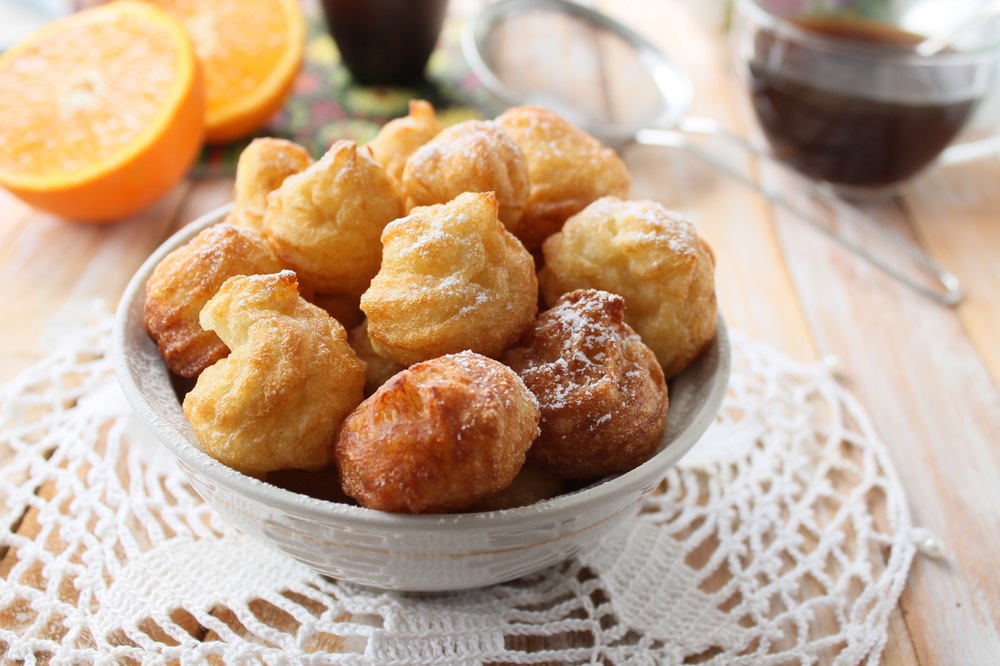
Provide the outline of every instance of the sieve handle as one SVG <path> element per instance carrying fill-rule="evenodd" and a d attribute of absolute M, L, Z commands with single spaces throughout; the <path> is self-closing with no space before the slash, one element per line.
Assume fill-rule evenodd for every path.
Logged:
<path fill-rule="evenodd" d="M 773 204 L 791 213 L 797 218 L 823 233 L 851 252 L 864 259 L 888 275 L 938 304 L 952 307 L 964 299 L 964 290 L 958 277 L 938 265 L 917 246 L 879 222 L 856 206 L 837 198 L 817 183 L 801 179 L 810 194 L 830 206 L 836 205 L 848 207 L 871 229 L 877 232 L 903 251 L 926 271 L 941 288 L 933 289 L 891 265 L 862 246 L 831 229 L 809 211 L 787 199 L 776 190 L 756 181 L 730 165 L 719 160 L 694 145 L 689 138 L 690 133 L 720 137 L 738 146 L 754 156 L 778 167 L 787 173 L 791 170 L 771 155 L 757 148 L 716 121 L 708 118 L 686 117 L 679 122 L 677 130 L 643 129 L 636 132 L 635 139 L 638 144 L 676 148 L 684 150 L 737 181 L 754 190 Z"/>

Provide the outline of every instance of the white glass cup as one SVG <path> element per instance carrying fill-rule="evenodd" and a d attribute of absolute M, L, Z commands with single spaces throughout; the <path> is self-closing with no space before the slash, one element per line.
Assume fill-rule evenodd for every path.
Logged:
<path fill-rule="evenodd" d="M 933 55 L 920 55 L 917 46 L 930 32 L 945 26 L 933 16 L 961 16 L 953 0 L 894 1 L 887 0 L 736 0 L 732 37 L 733 56 L 757 118 L 774 156 L 812 180 L 828 183 L 844 195 L 866 197 L 890 192 L 938 159 L 944 151 L 959 148 L 973 119 L 1000 84 L 1000 21 L 987 22 L 962 31 L 953 44 Z"/>

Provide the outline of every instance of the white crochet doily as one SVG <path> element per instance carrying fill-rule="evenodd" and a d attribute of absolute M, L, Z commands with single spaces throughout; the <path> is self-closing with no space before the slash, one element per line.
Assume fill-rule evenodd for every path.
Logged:
<path fill-rule="evenodd" d="M 3 389 L 0 419 L 0 591 L 0 652 L 19 663 L 505 664 L 877 664 L 886 641 L 888 619 L 904 585 L 917 544 L 903 493 L 885 449 L 856 400 L 835 381 L 827 364 L 804 366 L 763 345 L 734 333 L 732 383 L 717 423 L 669 475 L 638 517 L 581 557 L 522 580 L 485 589 L 441 595 L 383 593 L 327 578 L 237 533 L 195 494 L 165 450 L 134 420 L 114 378 L 109 356 L 111 317 L 102 309 L 91 324 Z"/>

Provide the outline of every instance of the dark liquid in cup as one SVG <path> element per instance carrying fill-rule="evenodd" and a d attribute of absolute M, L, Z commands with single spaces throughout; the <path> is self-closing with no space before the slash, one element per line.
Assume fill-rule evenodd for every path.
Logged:
<path fill-rule="evenodd" d="M 772 34 L 760 33 L 750 65 L 752 101 L 764 131 L 776 155 L 806 175 L 822 181 L 865 188 L 878 188 L 902 181 L 926 166 L 950 143 L 969 118 L 977 99 L 939 100 L 948 86 L 919 77 L 895 78 L 893 95 L 881 95 L 873 67 L 884 67 L 865 60 L 816 51 L 803 44 L 777 43 Z M 904 54 L 911 53 L 920 36 L 877 24 L 831 19 L 795 21 L 802 28 L 819 35 Z M 784 62 L 794 61 L 792 66 L 766 67 L 773 50 L 780 48 Z M 971 64 L 966 72 L 934 72 L 934 76 L 973 76 Z M 893 76 L 892 66 L 885 66 L 885 76 Z"/>
<path fill-rule="evenodd" d="M 340 52 L 343 63 L 358 82 L 367 85 L 402 85 L 419 81 L 437 41 L 447 8 L 447 0 L 323 0 L 322 4 L 329 28 Z"/>

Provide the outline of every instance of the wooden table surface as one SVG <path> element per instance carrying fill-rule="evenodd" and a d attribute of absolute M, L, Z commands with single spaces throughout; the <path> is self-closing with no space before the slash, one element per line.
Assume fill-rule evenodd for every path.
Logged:
<path fill-rule="evenodd" d="M 947 555 L 941 560 L 918 556 L 890 625 L 890 639 L 882 658 L 885 664 L 1000 664 L 1000 577 L 995 562 L 1000 549 L 1000 218 L 1000 159 L 992 157 L 965 164 L 932 167 L 907 186 L 902 194 L 868 210 L 881 223 L 910 239 L 961 279 L 968 296 L 956 308 L 936 304 L 897 282 L 742 185 L 681 151 L 632 145 L 622 150 L 634 180 L 633 197 L 655 199 L 690 216 L 715 250 L 718 299 L 729 325 L 804 361 L 832 355 L 840 360 L 845 384 L 859 397 L 893 456 L 916 523 L 942 540 Z M 112 226 L 78 226 L 33 210 L 0 189 L 0 383 L 49 352 L 61 333 L 85 316 L 98 298 L 113 308 L 132 272 L 171 232 L 231 198 L 231 178 L 187 180 L 147 212 Z M 607 4 L 606 10 L 670 52 L 692 75 L 697 89 L 691 114 L 716 119 L 743 136 L 757 135 L 749 109 L 729 62 L 722 33 L 691 13 L 681 0 L 632 0 Z M 734 167 L 775 187 L 878 253 L 881 241 L 848 213 L 833 213 L 804 196 L 794 179 L 744 156 L 725 154 Z M 455 2 L 451 12 L 467 12 L 475 2 Z"/>

